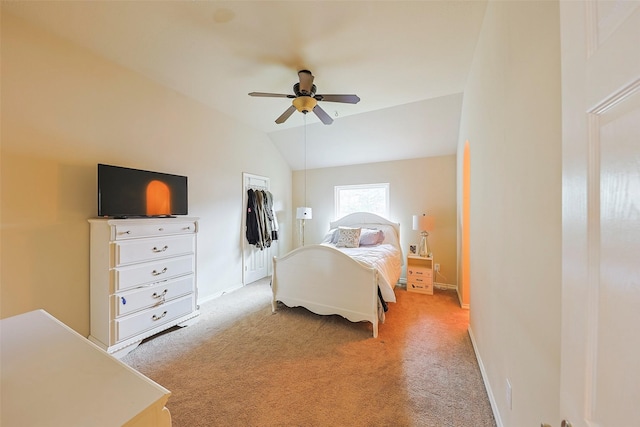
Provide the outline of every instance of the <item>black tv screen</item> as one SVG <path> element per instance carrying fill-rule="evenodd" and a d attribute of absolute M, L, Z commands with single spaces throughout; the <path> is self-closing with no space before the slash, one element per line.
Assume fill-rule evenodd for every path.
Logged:
<path fill-rule="evenodd" d="M 188 215 L 188 185 L 186 176 L 175 175 L 102 164 L 98 164 L 97 170 L 98 178 L 98 216 L 122 218 L 131 217 L 164 217 L 178 215 Z"/>

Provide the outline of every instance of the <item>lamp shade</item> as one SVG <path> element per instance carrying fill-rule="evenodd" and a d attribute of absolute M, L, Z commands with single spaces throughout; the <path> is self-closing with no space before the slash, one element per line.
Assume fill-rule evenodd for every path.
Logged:
<path fill-rule="evenodd" d="M 431 231 L 434 226 L 435 220 L 433 216 L 428 216 L 425 214 L 420 215 L 413 215 L 413 230 L 422 231 Z"/>
<path fill-rule="evenodd" d="M 312 208 L 308 207 L 297 207 L 296 214 L 296 219 L 312 219 Z"/>

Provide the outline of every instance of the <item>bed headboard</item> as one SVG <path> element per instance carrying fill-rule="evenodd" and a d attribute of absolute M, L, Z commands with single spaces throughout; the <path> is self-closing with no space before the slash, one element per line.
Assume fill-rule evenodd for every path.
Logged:
<path fill-rule="evenodd" d="M 330 229 L 336 228 L 340 226 L 351 226 L 361 224 L 376 224 L 389 225 L 393 227 L 396 233 L 396 236 L 399 240 L 399 230 L 400 224 L 392 222 L 376 214 L 365 212 L 357 212 L 345 216 L 335 221 L 330 222 Z"/>

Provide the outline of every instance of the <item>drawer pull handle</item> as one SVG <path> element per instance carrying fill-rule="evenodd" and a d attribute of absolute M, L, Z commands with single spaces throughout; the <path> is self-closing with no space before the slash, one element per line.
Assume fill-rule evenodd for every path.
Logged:
<path fill-rule="evenodd" d="M 164 228 L 160 228 L 157 230 L 161 231 L 164 231 Z"/>
<path fill-rule="evenodd" d="M 151 274 L 155 276 L 157 276 L 163 274 L 167 272 L 167 267 L 164 268 L 164 269 L 159 272 L 155 270 L 153 270 Z"/>
<path fill-rule="evenodd" d="M 163 315 L 158 316 L 154 314 L 152 317 L 152 320 L 155 321 L 159 320 L 166 316 L 167 312 L 168 311 L 165 311 L 161 314 Z"/>
<path fill-rule="evenodd" d="M 160 299 L 160 298 L 164 299 L 168 291 L 168 289 L 165 289 L 161 294 L 157 294 L 155 291 L 152 295 L 152 298 L 156 299 Z"/>
<path fill-rule="evenodd" d="M 166 251 L 168 248 L 168 246 L 166 245 L 160 249 L 156 248 L 158 247 L 153 247 L 152 251 L 158 253 Z"/>

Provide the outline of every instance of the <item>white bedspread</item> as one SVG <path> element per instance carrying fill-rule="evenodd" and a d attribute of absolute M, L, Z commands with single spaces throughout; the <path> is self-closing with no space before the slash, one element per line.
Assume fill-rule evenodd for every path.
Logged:
<path fill-rule="evenodd" d="M 362 264 L 378 269 L 379 285 L 384 302 L 396 302 L 395 294 L 393 290 L 399 279 L 401 274 L 402 258 L 401 252 L 394 246 L 390 244 L 383 244 L 372 246 L 361 246 L 357 248 L 353 248 L 337 247 L 333 244 L 327 243 L 322 244 L 336 248 Z"/>

